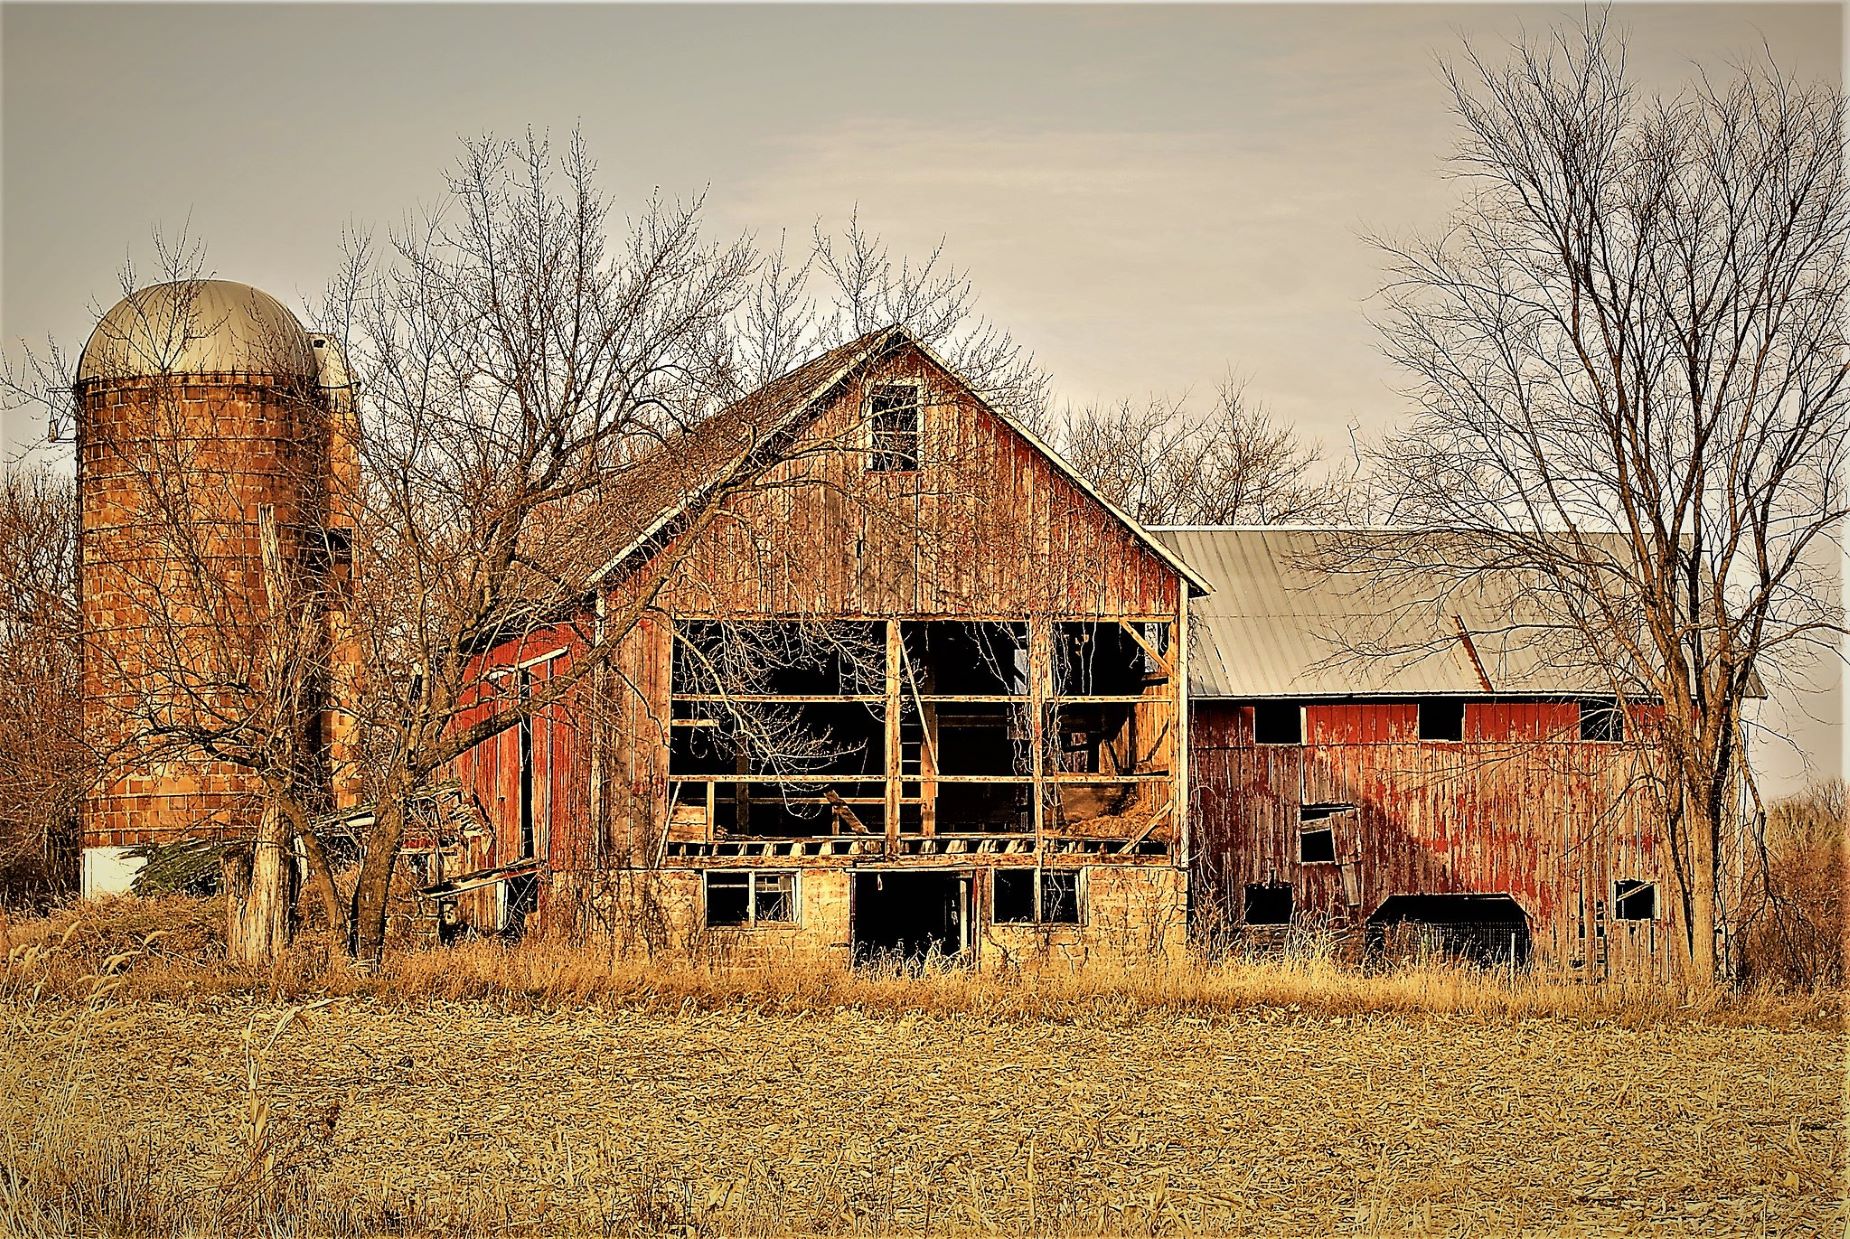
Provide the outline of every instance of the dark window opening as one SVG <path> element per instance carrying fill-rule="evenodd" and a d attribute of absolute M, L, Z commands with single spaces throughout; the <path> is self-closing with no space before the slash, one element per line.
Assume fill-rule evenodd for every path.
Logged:
<path fill-rule="evenodd" d="M 1058 696 L 1135 696 L 1167 679 L 1146 645 L 1159 651 L 1167 648 L 1166 624 L 1144 624 L 1133 634 L 1132 629 L 1121 623 L 1067 622 L 1055 625 L 1053 633 L 1052 666 L 1054 693 Z M 1160 634 L 1154 642 L 1148 634 L 1154 630 Z"/>
<path fill-rule="evenodd" d="M 1299 835 L 1299 859 L 1301 863 L 1333 863 L 1336 859 L 1334 832 L 1330 827 L 1300 830 Z"/>
<path fill-rule="evenodd" d="M 1647 921 L 1656 919 L 1656 891 L 1654 883 L 1640 880 L 1621 879 L 1614 883 L 1613 919 L 1628 921 Z"/>
<path fill-rule="evenodd" d="M 706 908 L 706 924 L 711 927 L 747 925 L 750 920 L 750 873 L 735 873 L 707 872 L 705 884 Z"/>
<path fill-rule="evenodd" d="M 1426 699 L 1418 702 L 1418 739 L 1430 741 L 1459 741 L 1463 740 L 1464 701 L 1456 699 Z"/>
<path fill-rule="evenodd" d="M 1078 923 L 1080 919 L 1078 872 L 1074 870 L 1042 870 L 1041 903 L 1041 919 L 1043 923 Z"/>
<path fill-rule="evenodd" d="M 793 923 L 796 919 L 796 876 L 791 873 L 721 871 L 713 869 L 705 874 L 706 924 L 710 927 L 734 927 L 768 923 Z"/>
<path fill-rule="evenodd" d="M 993 870 L 991 923 L 1054 923 L 1077 924 L 1081 920 L 1078 870 L 1040 869 L 1040 903 L 1038 918 L 1034 904 L 1036 870 L 1028 868 Z"/>
<path fill-rule="evenodd" d="M 1034 869 L 996 869 L 993 874 L 992 923 L 1032 923 L 1034 919 Z"/>
<path fill-rule="evenodd" d="M 911 384 L 883 384 L 872 388 L 869 404 L 872 449 L 868 469 L 875 471 L 910 471 L 918 469 L 921 410 L 919 386 Z"/>
<path fill-rule="evenodd" d="M 1244 921 L 1250 925 L 1281 925 L 1290 923 L 1293 907 L 1293 889 L 1289 884 L 1275 883 L 1271 884 L 1249 884 L 1245 887 L 1244 910 Z"/>
<path fill-rule="evenodd" d="M 1579 703 L 1579 734 L 1582 741 L 1616 743 L 1624 740 L 1624 716 L 1616 701 L 1610 700 L 1588 700 Z"/>
<path fill-rule="evenodd" d="M 1302 709 L 1297 704 L 1288 702 L 1259 702 L 1254 707 L 1254 740 L 1257 745 L 1294 745 L 1302 743 Z"/>
<path fill-rule="evenodd" d="M 901 670 L 902 691 L 909 693 L 914 685 L 923 695 L 1002 695 L 1025 696 L 1028 691 L 1028 631 L 1024 623 L 929 621 L 906 621 L 900 625 L 906 664 Z"/>
<path fill-rule="evenodd" d="M 753 921 L 758 922 L 795 922 L 795 875 L 788 873 L 760 873 L 753 875 Z"/>

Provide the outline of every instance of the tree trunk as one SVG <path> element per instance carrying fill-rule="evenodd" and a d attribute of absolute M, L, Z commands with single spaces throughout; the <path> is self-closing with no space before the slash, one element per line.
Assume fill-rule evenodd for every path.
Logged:
<path fill-rule="evenodd" d="M 374 828 L 369 838 L 354 893 L 354 953 L 356 961 L 363 966 L 377 966 L 382 958 L 385 940 L 391 878 L 402 840 L 404 817 L 402 799 L 394 797 L 379 803 Z"/>
<path fill-rule="evenodd" d="M 225 859 L 227 958 L 234 966 L 267 967 L 274 963 L 278 954 L 291 940 L 293 906 L 296 893 L 296 865 L 286 845 L 289 835 L 283 814 L 276 807 L 266 807 L 250 852 L 235 848 Z"/>
<path fill-rule="evenodd" d="M 1714 981 L 1718 974 L 1718 959 L 1716 947 L 1718 874 L 1717 869 L 1718 817 L 1706 797 L 1699 791 L 1685 797 L 1691 811 L 1687 821 L 1690 845 L 1690 980 L 1701 985 Z"/>

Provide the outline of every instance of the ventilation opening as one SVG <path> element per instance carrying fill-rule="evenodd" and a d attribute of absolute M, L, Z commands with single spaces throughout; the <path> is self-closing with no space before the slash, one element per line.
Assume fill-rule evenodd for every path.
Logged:
<path fill-rule="evenodd" d="M 1245 888 L 1243 919 L 1248 925 L 1284 925 L 1290 922 L 1293 909 L 1293 893 L 1290 885 L 1280 884 L 1248 884 Z"/>
<path fill-rule="evenodd" d="M 969 945 L 970 875 L 940 871 L 921 872 L 884 870 L 855 873 L 853 881 L 852 928 L 854 958 L 860 964 L 897 964 L 914 967 L 929 959 L 949 959 L 963 956 Z"/>
<path fill-rule="evenodd" d="M 1368 920 L 1367 941 L 1371 952 L 1394 956 L 1439 954 L 1486 966 L 1525 965 L 1530 958 L 1531 942 L 1528 918 L 1516 901 L 1507 894 L 1405 894 L 1390 896 Z"/>

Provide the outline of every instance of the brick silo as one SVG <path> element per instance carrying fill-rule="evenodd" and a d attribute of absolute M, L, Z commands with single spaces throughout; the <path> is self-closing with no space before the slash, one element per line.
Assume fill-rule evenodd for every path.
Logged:
<path fill-rule="evenodd" d="M 211 753 L 214 735 L 247 745 L 253 737 L 237 730 L 266 665 L 263 642 L 274 629 L 266 595 L 265 527 L 275 528 L 268 580 L 312 581 L 307 629 L 325 650 L 332 618 L 326 600 L 343 589 L 348 536 L 337 494 L 351 467 L 351 399 L 333 342 L 312 338 L 280 301 L 244 284 L 208 279 L 152 286 L 123 299 L 102 318 L 81 354 L 76 380 L 85 730 L 104 770 L 82 813 L 85 893 L 125 889 L 138 864 L 122 854 L 134 844 L 233 836 L 253 829 L 259 810 L 258 781 L 246 767 Z M 306 702 L 306 747 L 325 771 L 329 727 L 317 711 L 324 702 Z"/>

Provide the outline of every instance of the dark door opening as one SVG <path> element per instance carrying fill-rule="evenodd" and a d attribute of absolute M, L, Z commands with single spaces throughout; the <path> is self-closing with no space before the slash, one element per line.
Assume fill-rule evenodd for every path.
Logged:
<path fill-rule="evenodd" d="M 1371 953 L 1402 955 L 1430 951 L 1486 966 L 1527 965 L 1532 947 L 1528 919 L 1520 905 L 1508 894 L 1401 894 L 1388 897 L 1367 922 L 1367 944 Z"/>
<path fill-rule="evenodd" d="M 879 870 L 854 874 L 852 913 L 854 957 L 857 963 L 897 962 L 915 966 L 929 957 L 954 958 L 963 955 L 969 945 L 971 879 L 965 872 Z"/>

